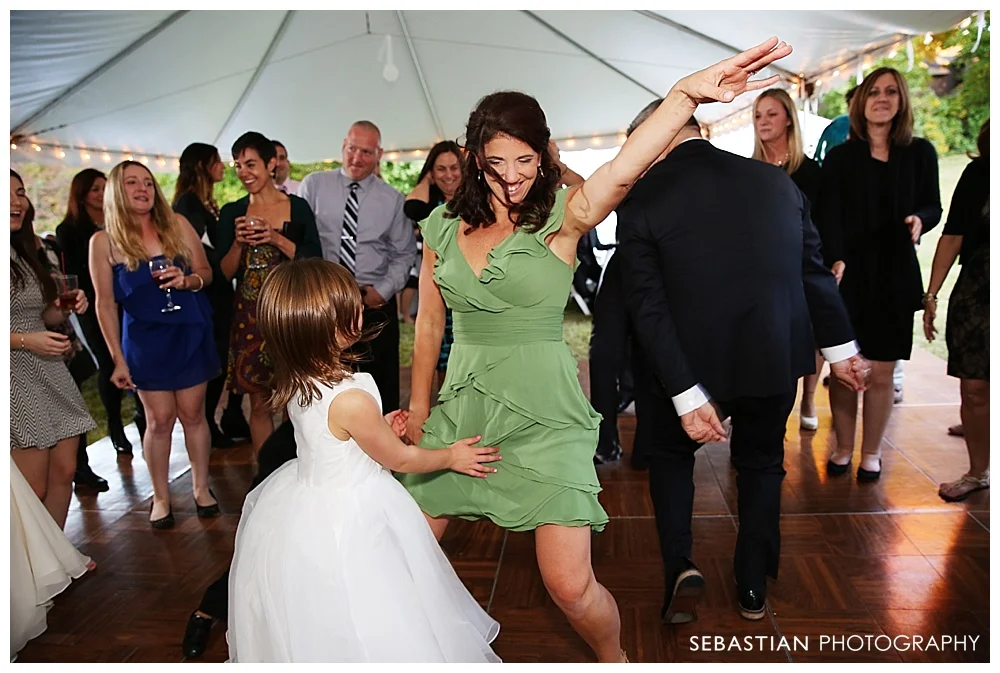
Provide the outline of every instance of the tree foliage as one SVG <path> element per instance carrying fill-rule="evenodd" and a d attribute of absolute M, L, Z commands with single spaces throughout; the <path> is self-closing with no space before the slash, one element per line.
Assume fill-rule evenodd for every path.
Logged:
<path fill-rule="evenodd" d="M 905 49 L 899 49 L 891 59 L 887 56 L 875 61 L 869 71 L 885 66 L 893 67 L 903 74 L 909 88 L 914 117 L 915 134 L 931 141 L 940 155 L 968 152 L 974 150 L 979 129 L 989 116 L 990 97 L 989 84 L 990 56 L 990 31 L 985 29 L 976 52 L 971 52 L 976 40 L 977 29 L 974 22 L 968 28 L 959 27 L 933 36 L 931 42 L 925 45 L 923 36 L 913 39 L 914 67 L 908 71 L 908 58 Z M 942 52 L 952 57 L 948 68 L 957 85 L 943 96 L 938 96 L 931 87 L 932 77 L 927 62 L 935 62 Z M 819 108 L 819 115 L 830 118 L 847 112 L 845 93 L 858 82 L 852 76 L 848 83 L 822 95 Z M 990 13 L 986 12 L 986 19 L 989 26 Z"/>

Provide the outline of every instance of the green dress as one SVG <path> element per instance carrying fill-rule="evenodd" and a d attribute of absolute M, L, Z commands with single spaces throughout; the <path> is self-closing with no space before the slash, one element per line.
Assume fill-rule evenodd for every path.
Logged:
<path fill-rule="evenodd" d="M 565 210 L 565 191 L 560 191 L 546 225 L 535 234 L 517 230 L 489 253 L 487 265 L 478 279 L 457 245 L 459 218 L 444 218 L 445 206 L 438 207 L 422 224 L 423 240 L 438 256 L 434 277 L 452 314 L 455 338 L 439 400 L 424 425 L 421 447 L 440 449 L 462 439 L 482 434 L 480 446 L 498 446 L 503 460 L 490 464 L 499 471 L 483 479 L 448 471 L 398 476 L 424 512 L 433 517 L 448 515 L 471 520 L 488 518 L 507 530 L 525 531 L 547 523 L 569 526 L 589 526 L 600 532 L 609 519 L 597 498 L 600 488 L 593 460 L 601 418 L 589 404 L 579 384 L 577 364 L 562 336 L 563 313 L 572 282 L 572 269 L 549 249 L 544 239 L 561 228 Z"/>

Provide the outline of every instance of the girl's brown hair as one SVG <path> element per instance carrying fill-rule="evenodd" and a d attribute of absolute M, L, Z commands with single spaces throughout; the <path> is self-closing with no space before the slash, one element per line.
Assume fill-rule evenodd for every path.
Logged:
<path fill-rule="evenodd" d="M 889 138 L 890 145 L 907 146 L 911 143 L 913 136 L 914 119 L 906 80 L 896 69 L 888 67 L 882 67 L 869 74 L 857 88 L 849 106 L 850 135 L 852 139 L 868 141 L 865 107 L 875 83 L 882 75 L 892 74 L 899 92 L 900 99 L 898 111 L 892 122 L 892 127 Z"/>
<path fill-rule="evenodd" d="M 355 278 L 341 265 L 319 258 L 283 262 L 269 274 L 262 287 L 259 299 L 257 317 L 265 349 L 274 366 L 273 391 L 269 401 L 273 409 L 283 409 L 294 399 L 303 407 L 321 398 L 320 384 L 331 386 L 352 375 L 349 363 L 359 361 L 359 356 L 348 349 L 363 338 L 361 319 L 363 306 L 362 297 Z"/>

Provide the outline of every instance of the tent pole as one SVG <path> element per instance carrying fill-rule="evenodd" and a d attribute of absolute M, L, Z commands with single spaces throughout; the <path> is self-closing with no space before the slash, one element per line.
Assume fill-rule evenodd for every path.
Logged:
<path fill-rule="evenodd" d="M 441 123 L 434 104 L 409 32 L 403 14 L 402 10 L 396 10 L 397 19 L 400 25 L 411 56 L 423 93 L 425 100 L 433 121 L 439 140 L 444 138 L 443 127 Z"/>
<path fill-rule="evenodd" d="M 529 16 L 555 34 L 603 65 L 657 98 L 664 96 L 663 92 L 657 92 L 619 69 L 593 52 L 571 38 L 553 26 L 542 19 L 533 12 L 529 10 L 520 10 L 525 14 Z"/>
<path fill-rule="evenodd" d="M 220 139 L 238 114 L 245 103 L 272 55 L 280 42 L 291 20 L 294 10 L 286 12 L 267 49 L 262 57 L 248 83 L 227 119 L 220 129 L 212 144 L 217 146 Z"/>
<path fill-rule="evenodd" d="M 645 17 L 669 26 L 677 30 L 709 43 L 725 50 L 732 51 L 734 55 L 740 53 L 744 50 L 725 43 L 695 30 L 652 11 L 646 10 L 633 10 L 637 13 Z M 797 74 L 772 64 L 767 67 L 774 71 L 791 78 L 798 78 Z"/>
<path fill-rule="evenodd" d="M 81 90 L 110 69 L 123 59 L 141 47 L 164 30 L 188 13 L 187 9 L 174 12 L 152 29 L 134 41 L 122 50 L 96 68 L 80 80 L 72 85 L 48 103 L 21 122 L 11 130 L 11 136 L 21 134 L 27 126 L 43 116 L 69 97 Z"/>

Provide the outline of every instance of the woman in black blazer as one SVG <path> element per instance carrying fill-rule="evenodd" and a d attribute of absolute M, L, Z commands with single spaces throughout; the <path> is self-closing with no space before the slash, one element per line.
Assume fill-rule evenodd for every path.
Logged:
<path fill-rule="evenodd" d="M 212 269 L 214 281 L 204 289 L 213 311 L 215 345 L 221 362 L 225 363 L 227 359 L 234 293 L 232 281 L 227 283 L 219 265 L 220 257 L 217 252 L 219 208 L 213 194 L 214 185 L 223 179 L 224 165 L 216 147 L 202 143 L 192 143 L 181 153 L 179 172 L 173 200 L 173 210 L 187 219 L 202 238 L 207 259 Z M 250 430 L 242 411 L 242 395 L 230 393 L 221 423 L 222 429 L 216 424 L 215 415 L 225 384 L 225 371 L 208 383 L 206 394 L 206 412 L 213 448 L 230 448 L 239 440 L 250 440 Z"/>
<path fill-rule="evenodd" d="M 913 119 L 905 79 L 893 68 L 879 68 L 862 82 L 850 105 L 850 139 L 827 154 L 822 170 L 818 213 L 826 260 L 840 281 L 840 289 L 855 329 L 862 354 L 872 362 L 872 379 L 864 400 L 862 455 L 857 479 L 871 482 L 881 476 L 881 442 L 893 407 L 893 371 L 896 360 L 908 360 L 911 354 L 914 313 L 922 308 L 923 285 L 915 248 L 921 236 L 939 223 L 942 212 L 939 193 L 937 153 L 926 139 L 912 137 Z M 829 474 L 847 473 L 853 457 L 858 395 L 842 386 L 831 384 L 830 394 L 837 445 L 827 464 Z"/>

